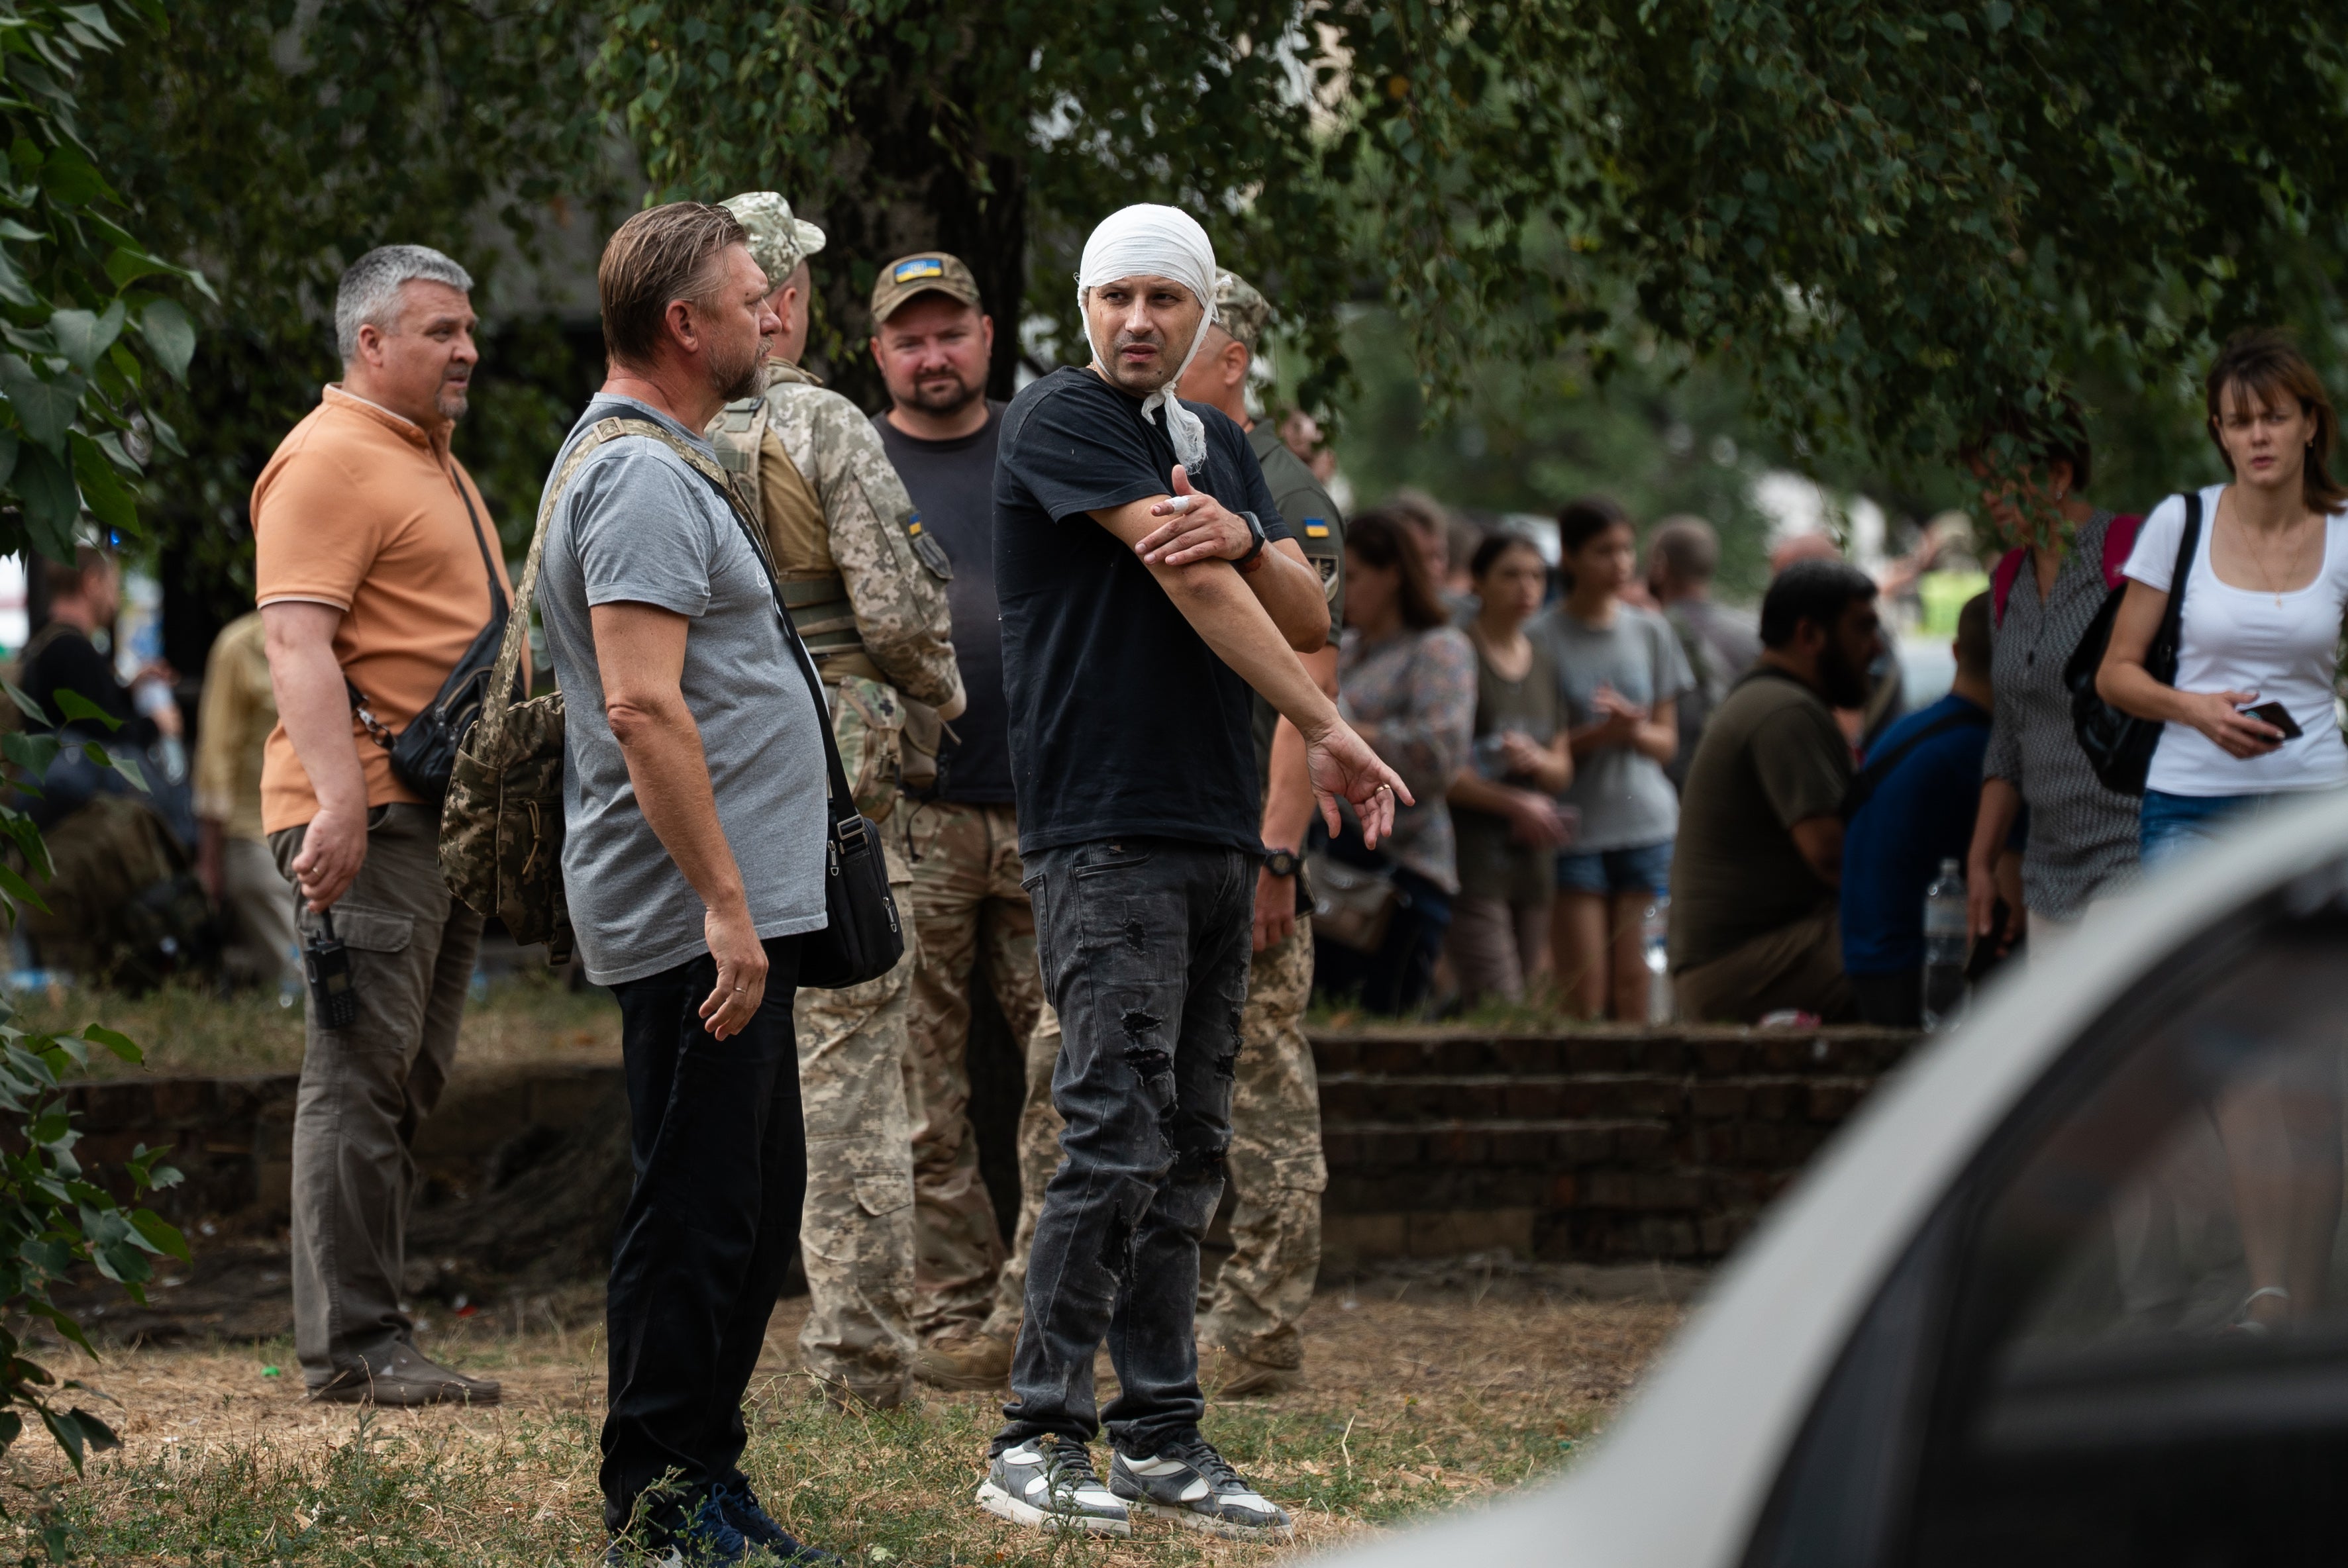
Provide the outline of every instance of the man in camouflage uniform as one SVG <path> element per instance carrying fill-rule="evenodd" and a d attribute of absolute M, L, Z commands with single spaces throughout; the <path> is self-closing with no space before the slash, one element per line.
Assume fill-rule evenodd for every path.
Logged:
<path fill-rule="evenodd" d="M 1024 887 L 1002 675 L 1000 614 L 993 579 L 993 488 L 1004 405 L 984 395 L 994 336 L 973 273 L 960 259 L 937 251 L 900 257 L 880 269 L 871 295 L 872 350 L 892 405 L 871 423 L 920 511 L 922 529 L 955 564 L 949 591 L 955 651 L 970 701 L 932 770 L 907 769 L 903 836 L 914 876 L 911 914 L 922 948 L 910 1004 L 911 1050 L 920 1098 L 912 1138 L 917 1214 L 914 1327 L 922 1342 L 915 1375 L 943 1389 L 985 1388 L 1002 1383 L 1011 1361 L 1011 1338 L 983 1331 L 1004 1254 L 992 1196 L 980 1173 L 967 1061 L 973 986 L 988 984 L 1014 1038 L 1027 1039 L 1043 1007 L 1034 915 Z"/>
<path fill-rule="evenodd" d="M 1326 1185 L 1314 1062 L 1302 1027 L 1313 977 L 1311 901 L 1297 866 L 1314 808 L 1303 737 L 1259 695 L 1254 698 L 1256 749 L 1265 794 L 1261 835 L 1269 853 L 1258 880 L 1252 958 L 1233 1099 L 1227 1173 L 1235 1202 L 1230 1229 L 1234 1250 L 1208 1289 L 1199 1339 L 1227 1353 L 1223 1396 L 1275 1391 L 1292 1381 L 1303 1358 L 1298 1321 L 1310 1300 L 1320 1266 L 1321 1196 Z M 1218 270 L 1217 323 L 1177 389 L 1184 398 L 1220 408 L 1245 429 L 1282 518 L 1323 578 L 1331 610 L 1332 641 L 1302 661 L 1329 694 L 1336 694 L 1336 629 L 1342 625 L 1344 519 L 1312 470 L 1281 440 L 1275 425 L 1251 417 L 1244 396 L 1249 373 L 1272 313 L 1268 301 L 1241 276 Z M 1049 1009 L 1028 1043 L 1027 1095 L 1019 1133 L 1023 1205 L 1012 1258 L 1005 1266 L 988 1331 L 1016 1334 L 1027 1260 L 1043 1188 L 1058 1166 L 1060 1120 L 1050 1101 L 1050 1082 L 1060 1036 Z"/>
<path fill-rule="evenodd" d="M 796 364 L 807 340 L 810 256 L 825 240 L 775 192 L 754 192 L 724 202 L 749 231 L 751 252 L 769 280 L 783 329 L 774 341 L 760 395 L 726 405 L 705 433 L 761 518 L 786 605 L 829 687 L 839 748 L 860 811 L 883 825 L 897 806 L 901 737 L 910 714 L 925 705 L 945 718 L 960 712 L 964 696 L 949 635 L 945 557 L 921 536 L 911 501 L 862 413 Z M 887 976 L 845 990 L 801 990 L 794 1011 L 809 1167 L 800 1239 L 812 1304 L 798 1341 L 807 1364 L 835 1402 L 896 1406 L 909 1390 L 914 1245 L 906 1000 L 918 945 L 909 925 L 904 956 Z M 910 907 L 911 872 L 893 835 L 884 832 L 890 878 L 900 907 Z"/>

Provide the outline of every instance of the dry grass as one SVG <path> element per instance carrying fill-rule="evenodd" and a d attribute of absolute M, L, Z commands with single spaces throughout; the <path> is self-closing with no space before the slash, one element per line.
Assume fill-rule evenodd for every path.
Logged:
<path fill-rule="evenodd" d="M 139 1072 L 231 1076 L 297 1070 L 303 1054 L 303 1011 L 298 1002 L 282 1007 L 278 994 L 246 991 L 222 996 L 207 988 L 174 983 L 140 997 L 97 989 L 55 986 L 14 998 L 19 1027 L 67 1032 L 98 1022 L 120 1031 L 139 1044 L 147 1058 L 144 1070 L 120 1062 L 107 1051 L 92 1051 L 90 1071 L 97 1077 Z M 469 1069 L 522 1062 L 618 1061 L 620 1027 L 617 1005 L 603 989 L 567 990 L 559 977 L 542 969 L 522 969 L 477 988 L 461 1024 L 459 1059 Z"/>
<path fill-rule="evenodd" d="M 785 1524 L 870 1568 L 891 1563 L 1085 1564 L 1132 1568 L 1265 1561 L 1328 1547 L 1361 1532 L 1515 1485 L 1558 1467 L 1605 1417 L 1678 1318 L 1679 1308 L 1652 1302 L 1397 1300 L 1394 1286 L 1321 1296 L 1309 1314 L 1306 1386 L 1269 1399 L 1210 1403 L 1208 1435 L 1299 1522 L 1291 1548 L 1244 1547 L 1144 1522 L 1128 1542 L 1061 1542 L 994 1521 L 970 1502 L 997 1414 L 994 1396 L 925 1394 L 916 1407 L 885 1415 L 839 1417 L 808 1395 L 792 1343 L 805 1303 L 778 1308 L 754 1394 L 747 1472 Z M 506 1403 L 491 1409 L 382 1412 L 303 1405 L 288 1344 L 116 1351 L 87 1377 L 119 1400 L 124 1449 L 94 1460 L 87 1481 L 63 1491 L 78 1553 L 112 1564 L 471 1564 L 500 1568 L 595 1562 L 604 1540 L 594 1472 L 603 1376 L 592 1294 L 570 1301 L 510 1305 L 498 1315 L 431 1326 L 427 1348 L 506 1381 Z M 26 1443 L 20 1480 L 55 1474 L 55 1461 Z"/>

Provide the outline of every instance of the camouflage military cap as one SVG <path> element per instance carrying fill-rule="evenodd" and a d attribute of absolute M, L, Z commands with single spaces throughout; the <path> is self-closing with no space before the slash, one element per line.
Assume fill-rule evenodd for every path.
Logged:
<path fill-rule="evenodd" d="M 1217 269 L 1216 297 L 1218 324 L 1253 354 L 1258 350 L 1262 333 L 1272 319 L 1271 303 L 1246 280 L 1230 270 Z"/>
<path fill-rule="evenodd" d="M 773 288 L 780 288 L 803 261 L 824 248 L 827 240 L 821 229 L 795 216 L 788 200 L 774 191 L 759 191 L 739 194 L 721 202 L 748 231 L 750 252 Z"/>
<path fill-rule="evenodd" d="M 880 270 L 870 300 L 870 310 L 876 328 L 885 323 L 895 312 L 920 293 L 934 291 L 968 305 L 979 307 L 982 299 L 973 272 L 960 259 L 942 251 L 928 251 L 902 257 Z"/>

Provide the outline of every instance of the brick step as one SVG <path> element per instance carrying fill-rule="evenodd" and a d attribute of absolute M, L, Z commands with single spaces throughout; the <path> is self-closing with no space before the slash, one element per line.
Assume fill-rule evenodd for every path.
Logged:
<path fill-rule="evenodd" d="M 1324 1073 L 1370 1072 L 1416 1077 L 1498 1073 L 1510 1075 L 1603 1072 L 1720 1077 L 1780 1075 L 1875 1078 L 1896 1063 L 1914 1044 L 1910 1034 L 1868 1029 L 1838 1029 L 1807 1031 L 1687 1028 L 1659 1031 L 1601 1030 L 1550 1036 L 1429 1035 L 1412 1038 L 1320 1034 L 1310 1037 L 1317 1064 Z"/>
<path fill-rule="evenodd" d="M 1507 1118 L 1641 1119 L 1684 1117 L 1699 1122 L 1747 1118 L 1767 1122 L 1840 1122 L 1873 1081 L 1862 1077 L 1761 1076 L 1712 1080 L 1676 1075 L 1597 1072 L 1519 1074 L 1457 1073 L 1415 1075 L 1340 1071 L 1323 1074 L 1319 1081 L 1323 1121 L 1463 1122 Z"/>
<path fill-rule="evenodd" d="M 1332 1119 L 1323 1122 L 1323 1150 L 1331 1171 L 1394 1172 L 1421 1181 L 1434 1169 L 1519 1168 L 1550 1172 L 1598 1165 L 1638 1169 L 1681 1167 L 1717 1168 L 1741 1173 L 1756 1170 L 1786 1172 L 1806 1161 L 1835 1130 L 1831 1122 L 1766 1122 L 1737 1119 L 1693 1127 L 1668 1119 L 1493 1119 L 1435 1123 Z"/>

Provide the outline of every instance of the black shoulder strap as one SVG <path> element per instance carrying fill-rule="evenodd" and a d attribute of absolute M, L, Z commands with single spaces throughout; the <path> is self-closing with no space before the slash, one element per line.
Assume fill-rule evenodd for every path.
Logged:
<path fill-rule="evenodd" d="M 489 553 L 482 523 L 473 504 L 469 491 L 452 464 L 450 477 L 465 505 L 484 565 L 493 604 L 493 618 L 501 624 L 510 611 L 496 566 Z"/>
<path fill-rule="evenodd" d="M 1939 718 L 1869 761 L 1849 787 L 1839 816 L 1846 824 L 1852 820 L 1900 763 L 1925 743 L 1957 729 L 1966 727 L 1986 727 L 1992 723 L 1990 714 L 1969 702 L 1962 707 Z"/>

